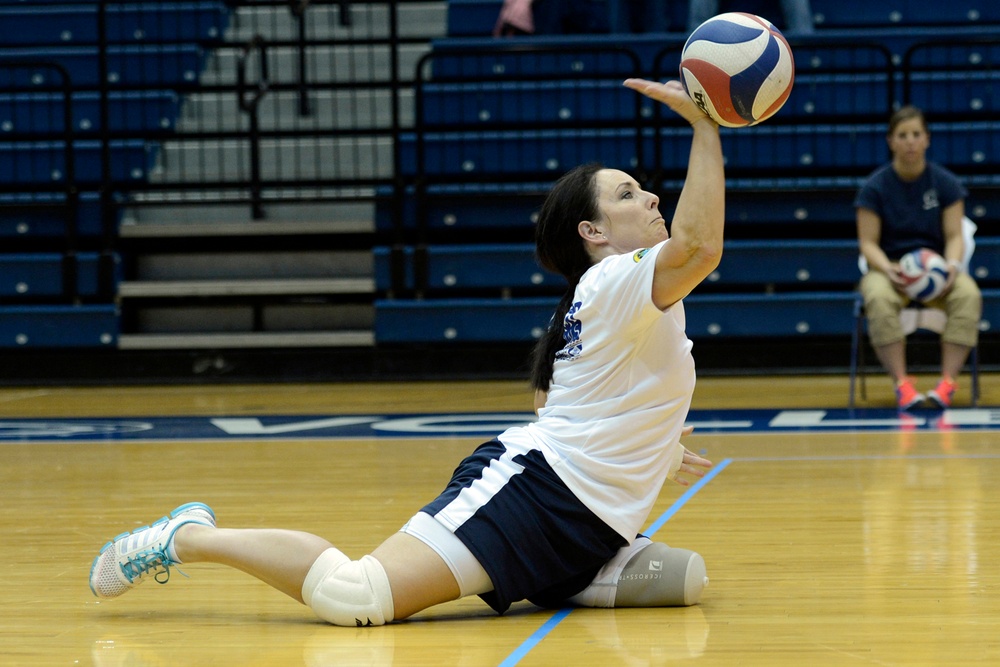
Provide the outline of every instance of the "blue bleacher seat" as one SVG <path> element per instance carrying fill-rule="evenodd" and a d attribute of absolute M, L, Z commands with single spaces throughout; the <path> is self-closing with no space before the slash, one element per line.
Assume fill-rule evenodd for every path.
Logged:
<path fill-rule="evenodd" d="M 483 36 L 492 34 L 504 0 L 448 0 L 447 33 L 450 37 L 467 36 Z"/>
<path fill-rule="evenodd" d="M 65 195 L 56 193 L 23 193 L 0 193 L 0 239 L 62 239 L 66 234 L 66 226 Z M 95 192 L 82 192 L 74 208 L 73 219 L 79 237 L 99 237 L 103 234 L 102 226 L 103 214 L 99 195 Z"/>
<path fill-rule="evenodd" d="M 180 45 L 120 45 L 108 47 L 108 82 L 113 87 L 119 85 L 138 85 L 150 88 L 182 86 L 195 83 L 202 68 L 204 52 L 200 47 L 188 44 Z M 0 48 L 0 62 L 54 62 L 65 69 L 73 85 L 79 87 L 93 87 L 99 83 L 99 51 L 97 47 L 80 46 L 76 47 L 58 47 Z M 62 83 L 49 67 L 27 70 L 0 81 L 0 89 L 6 90 L 15 87 L 22 89 L 41 88 L 45 86 L 60 86 Z"/>
<path fill-rule="evenodd" d="M 536 339 L 543 333 L 558 301 L 558 297 L 532 297 L 512 299 L 377 300 L 375 306 L 375 336 L 378 343 L 488 342 L 524 342 Z M 684 300 L 688 335 L 694 339 L 709 337 L 785 337 L 831 335 L 849 335 L 853 327 L 854 292 L 845 291 L 749 295 L 743 294 L 693 295 Z"/>
<path fill-rule="evenodd" d="M 582 121 L 619 121 L 637 118 L 638 103 L 645 108 L 638 115 L 651 115 L 652 103 L 646 98 L 640 98 L 632 91 L 622 86 L 620 79 L 612 80 L 561 80 L 439 84 L 431 83 L 424 86 L 421 109 L 423 122 L 428 126 L 461 125 L 496 125 L 508 123 L 557 123 L 570 124 Z"/>
<path fill-rule="evenodd" d="M 558 297 L 515 299 L 445 299 L 420 301 L 392 300 L 376 300 L 375 336 L 379 344 L 490 342 L 530 342 L 540 336 L 552 316 Z M 777 294 L 739 294 L 693 295 L 684 300 L 688 336 L 695 340 L 710 338 L 765 337 L 802 338 L 813 336 L 849 336 L 854 325 L 853 311 L 855 296 L 853 292 L 843 290 Z M 984 303 L 983 322 L 987 329 L 1000 321 L 1000 289 L 983 289 Z"/>
<path fill-rule="evenodd" d="M 581 77 L 606 76 L 628 77 L 649 68 L 643 66 L 642 56 L 649 58 L 663 46 L 663 42 L 640 41 L 637 45 L 646 47 L 646 53 L 636 49 L 637 44 L 630 42 L 627 48 L 607 36 L 591 35 L 586 37 L 572 36 L 557 38 L 532 38 L 532 44 L 542 50 L 529 53 L 507 49 L 512 45 L 505 41 L 490 38 L 452 39 L 434 41 L 432 53 L 424 57 L 422 63 L 433 68 L 433 78 L 439 81 L 456 80 L 501 80 L 512 77 L 555 76 Z"/>
<path fill-rule="evenodd" d="M 630 34 L 626 43 L 616 34 L 543 36 L 521 39 L 500 40 L 489 37 L 457 37 L 437 39 L 432 42 L 432 54 L 480 54 L 466 60 L 450 60 L 434 70 L 450 77 L 463 76 L 489 80 L 515 71 L 542 76 L 562 73 L 575 75 L 601 73 L 633 76 L 638 72 L 654 72 L 676 78 L 678 57 L 687 35 L 670 33 Z M 945 34 L 951 39 L 973 43 L 978 40 L 996 38 L 996 24 L 977 23 L 949 28 L 946 34 L 936 25 L 895 26 L 889 31 L 884 24 L 874 27 L 821 29 L 813 36 L 800 36 L 789 39 L 795 57 L 797 71 L 844 68 L 870 69 L 885 61 L 886 54 L 894 63 L 901 63 L 907 51 L 917 43 L 941 40 Z M 564 55 L 557 58 L 545 57 L 527 61 L 512 55 L 517 47 L 529 45 L 564 51 Z M 628 50 L 613 58 L 599 55 L 601 49 L 620 48 L 624 45 Z M 634 53 L 639 65 L 634 67 L 626 52 Z M 662 65 L 656 66 L 657 59 L 662 59 Z M 587 54 L 580 50 L 594 50 Z"/>
<path fill-rule="evenodd" d="M 450 342 L 479 342 L 530 341 L 539 337 L 550 319 L 559 298 L 533 297 L 516 299 L 487 298 L 473 299 L 440 299 L 420 301 L 404 300 L 376 300 L 375 305 L 375 337 L 378 344 Z"/>
<path fill-rule="evenodd" d="M 228 19 L 228 10 L 223 2 L 191 2 L 165 3 L 149 2 L 129 4 L 108 4 L 107 9 L 106 35 L 110 43 L 202 42 L 220 39 Z M 29 7 L 0 5 L 0 44 L 7 46 L 30 45 L 96 45 L 99 35 L 97 2 Z"/>
<path fill-rule="evenodd" d="M 119 330 L 119 312 L 113 304 L 96 305 L 56 305 L 0 306 L 0 347 L 9 348 L 36 347 L 69 348 L 113 348 L 117 342 Z"/>
<path fill-rule="evenodd" d="M 428 186 L 424 199 L 428 228 L 436 230 L 447 230 L 532 228 L 538 209 L 546 193 L 551 186 L 551 182 L 538 183 L 473 182 L 464 184 L 447 183 Z M 406 229 L 416 228 L 417 208 L 413 188 L 404 190 L 400 224 Z M 381 233 L 395 230 L 391 207 L 387 201 L 380 201 L 376 207 L 376 227 Z"/>
<path fill-rule="evenodd" d="M 46 184 L 67 182 L 66 164 L 65 141 L 13 142 L 0 142 L 0 182 L 8 184 Z M 111 181 L 119 183 L 134 183 L 145 180 L 155 158 L 151 146 L 140 140 L 115 140 L 110 142 L 111 159 Z M 85 184 L 96 184 L 102 181 L 101 143 L 97 141 L 78 141 L 73 143 L 75 182 Z"/>
<path fill-rule="evenodd" d="M 846 2 L 842 0 L 812 0 L 811 4 L 817 25 L 820 29 L 854 27 L 879 27 L 927 25 L 971 25 L 995 23 L 1000 21 L 1000 12 L 996 3 L 991 0 L 960 0 L 956 2 L 941 2 L 937 0 L 889 0 L 882 2 Z"/>
<path fill-rule="evenodd" d="M 834 118 L 844 121 L 859 118 L 888 118 L 892 110 L 893 94 L 888 72 L 875 73 L 829 74 L 801 74 L 797 76 L 789 98 L 775 117 L 775 121 L 782 121 L 791 119 Z M 851 90 L 849 95 L 844 94 L 844 90 Z"/>
<path fill-rule="evenodd" d="M 832 240 L 793 240 L 734 240 L 726 242 L 720 266 L 705 280 L 704 286 L 766 285 L 837 285 L 850 290 L 858 280 L 857 269 L 858 245 L 854 239 Z"/>
<path fill-rule="evenodd" d="M 534 245 L 524 243 L 486 244 L 430 245 L 425 249 L 427 270 L 427 288 L 431 290 L 486 290 L 553 288 L 563 288 L 566 282 L 563 278 L 540 267 L 534 257 Z M 375 250 L 376 274 L 376 285 L 379 290 L 390 289 L 389 248 L 381 247 Z M 411 288 L 415 283 L 413 276 L 414 250 L 407 247 L 405 260 L 407 267 L 407 283 Z"/>
<path fill-rule="evenodd" d="M 113 92 L 108 94 L 108 118 L 111 131 L 140 132 L 146 134 L 174 129 L 179 109 L 179 96 L 171 91 L 138 91 L 134 92 Z M 65 126 L 65 107 L 63 95 L 54 93 L 0 93 L 0 141 L 6 136 L 61 133 Z M 71 95 L 72 106 L 71 129 L 78 134 L 94 134 L 101 131 L 100 95 L 96 93 L 81 92 Z"/>
<path fill-rule="evenodd" d="M 63 257 L 62 253 L 23 253 L 0 255 L 0 297 L 9 301 L 15 299 L 31 299 L 41 297 L 59 297 L 64 295 L 64 287 L 62 279 Z M 91 297 L 97 295 L 98 289 L 99 254 L 92 252 L 85 252 L 77 254 L 76 293 L 84 297 Z"/>
<path fill-rule="evenodd" d="M 477 174 L 560 174 L 572 166 L 594 160 L 620 168 L 633 168 L 639 164 L 634 130 L 571 130 L 552 130 L 467 133 L 459 132 L 427 133 L 424 137 L 424 152 L 420 172 L 431 175 L 466 176 Z M 400 169 L 404 175 L 418 174 L 418 158 L 414 135 L 401 136 L 400 146 L 401 156 Z"/>
<path fill-rule="evenodd" d="M 909 84 L 907 101 L 923 109 L 929 118 L 955 119 L 960 116 L 966 118 L 979 118 L 986 120 L 995 118 L 993 114 L 1000 104 L 1000 72 L 994 70 L 981 72 L 914 72 L 908 79 Z"/>
<path fill-rule="evenodd" d="M 810 230 L 810 232 L 797 234 L 790 231 L 787 236 L 812 236 L 817 233 L 807 225 L 838 223 L 848 222 L 853 235 L 854 217 L 853 199 L 863 180 L 863 176 L 852 177 L 814 178 L 809 177 L 769 179 L 759 178 L 731 179 L 727 180 L 726 207 L 727 223 L 753 225 L 784 222 L 800 230 Z"/>
<path fill-rule="evenodd" d="M 970 261 L 969 274 L 981 285 L 1000 285 L 1000 237 L 977 236 L 975 251 Z M 1000 325 L 1000 320 L 995 321 Z"/>

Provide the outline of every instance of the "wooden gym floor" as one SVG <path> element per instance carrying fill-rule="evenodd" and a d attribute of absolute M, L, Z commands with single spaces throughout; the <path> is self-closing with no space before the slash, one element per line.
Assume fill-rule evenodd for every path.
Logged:
<path fill-rule="evenodd" d="M 442 488 L 458 459 L 485 438 L 480 435 L 324 437 L 272 428 L 268 437 L 120 439 L 110 435 L 77 439 L 84 428 L 162 416 L 172 425 L 195 419 L 357 415 L 527 413 L 532 400 L 520 382 L 85 388 L 27 388 L 0 390 L 0 665 L 212 665 L 523 665 L 941 665 L 1000 664 L 1000 454 L 993 410 L 956 411 L 951 421 L 900 419 L 891 408 L 891 389 L 882 378 L 870 378 L 868 400 L 854 416 L 878 418 L 829 429 L 702 430 L 685 441 L 689 448 L 705 451 L 718 465 L 711 480 L 690 492 L 669 483 L 650 518 L 657 539 L 703 553 L 712 579 L 700 605 L 686 609 L 540 610 L 523 602 L 500 618 L 476 598 L 451 603 L 383 628 L 340 629 L 318 622 L 309 610 L 245 575 L 212 565 L 181 566 L 165 587 L 151 582 L 115 601 L 97 601 L 86 584 L 90 563 L 101 546 L 117 533 L 146 524 L 188 500 L 211 504 L 221 525 L 298 528 L 322 534 L 354 558 L 371 549 Z M 845 408 L 848 382 L 842 377 L 751 377 L 700 379 L 693 410 L 735 416 L 757 408 L 813 415 Z M 982 406 L 1000 405 L 1000 385 L 984 375 Z M 965 429 L 970 413 L 982 427 Z M 957 402 L 967 402 L 967 377 Z"/>

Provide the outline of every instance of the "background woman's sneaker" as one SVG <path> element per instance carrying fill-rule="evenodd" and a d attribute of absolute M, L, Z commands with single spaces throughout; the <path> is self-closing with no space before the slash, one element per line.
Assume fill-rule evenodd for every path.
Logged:
<path fill-rule="evenodd" d="M 900 410 L 909 410 L 919 405 L 925 401 L 925 396 L 917 391 L 915 387 L 913 378 L 908 377 L 898 383 L 896 389 L 897 405 Z"/>
<path fill-rule="evenodd" d="M 947 378 L 942 378 L 934 389 L 928 392 L 927 398 L 940 408 L 945 409 L 950 407 L 952 403 L 954 394 L 957 388 L 957 383 Z"/>

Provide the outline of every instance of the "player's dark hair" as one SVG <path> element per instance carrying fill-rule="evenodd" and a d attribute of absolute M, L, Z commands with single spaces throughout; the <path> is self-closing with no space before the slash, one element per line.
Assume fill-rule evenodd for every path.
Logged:
<path fill-rule="evenodd" d="M 531 380 L 533 388 L 547 392 L 550 385 L 556 353 L 564 346 L 563 333 L 563 321 L 570 308 L 577 283 L 593 262 L 578 231 L 579 222 L 596 221 L 600 215 L 597 200 L 595 174 L 604 167 L 598 163 L 586 163 L 567 172 L 555 184 L 542 205 L 535 230 L 536 256 L 542 267 L 561 275 L 567 280 L 568 286 L 545 332 L 536 344 L 533 351 Z"/>
<path fill-rule="evenodd" d="M 888 130 L 887 134 L 891 136 L 897 127 L 901 123 L 915 118 L 919 120 L 925 132 L 928 131 L 926 119 L 922 110 L 915 106 L 911 105 L 906 105 L 895 111 L 891 116 L 888 123 Z"/>

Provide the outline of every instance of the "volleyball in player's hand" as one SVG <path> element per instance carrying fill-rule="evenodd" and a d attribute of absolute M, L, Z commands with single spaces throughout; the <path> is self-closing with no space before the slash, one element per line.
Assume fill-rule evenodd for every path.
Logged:
<path fill-rule="evenodd" d="M 790 47 L 781 32 L 764 18 L 748 13 L 731 12 L 718 15 L 706 21 L 693 31 L 683 47 L 680 66 L 680 80 L 695 103 L 719 124 L 726 127 L 741 127 L 758 124 L 774 115 L 788 99 L 794 80 L 794 60 Z"/>
<path fill-rule="evenodd" d="M 904 290 L 910 298 L 922 302 L 931 301 L 940 295 L 948 279 L 949 269 L 947 262 L 941 255 L 930 249 L 924 248 L 905 254 L 899 261 L 899 273 L 905 284 Z"/>

